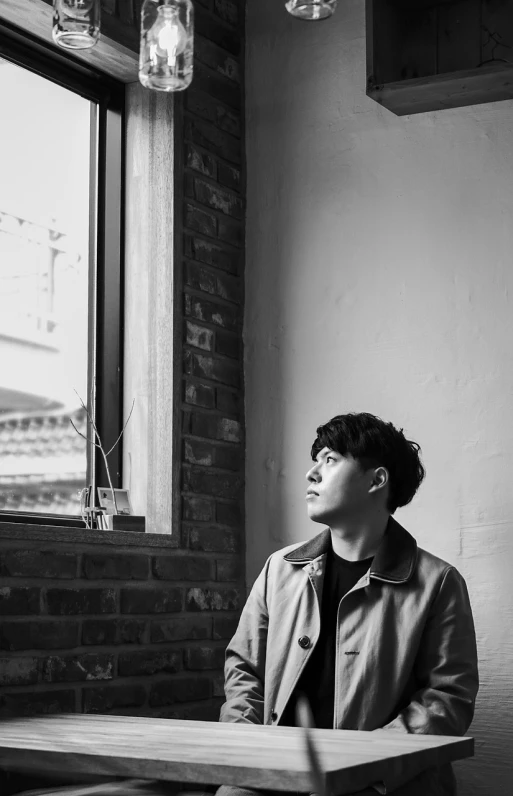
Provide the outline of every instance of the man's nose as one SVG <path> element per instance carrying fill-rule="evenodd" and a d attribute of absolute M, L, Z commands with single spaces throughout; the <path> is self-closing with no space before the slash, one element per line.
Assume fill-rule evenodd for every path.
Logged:
<path fill-rule="evenodd" d="M 318 467 L 318 464 L 316 464 L 307 472 L 306 477 L 306 479 L 310 482 L 316 482 L 320 479 Z"/>

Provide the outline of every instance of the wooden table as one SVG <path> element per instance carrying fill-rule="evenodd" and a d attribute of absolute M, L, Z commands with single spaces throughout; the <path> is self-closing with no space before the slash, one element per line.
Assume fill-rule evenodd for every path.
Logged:
<path fill-rule="evenodd" d="M 5 720 L 0 723 L 0 768 L 25 772 L 83 774 L 163 780 L 187 783 L 224 784 L 287 791 L 309 792 L 311 788 L 303 729 L 147 718 L 80 715 L 63 715 L 54 717 Z M 442 736 L 410 735 L 384 730 L 373 732 L 310 730 L 330 791 L 335 794 L 346 794 L 364 788 L 373 782 L 411 778 L 424 769 L 473 755 L 473 739 Z"/>

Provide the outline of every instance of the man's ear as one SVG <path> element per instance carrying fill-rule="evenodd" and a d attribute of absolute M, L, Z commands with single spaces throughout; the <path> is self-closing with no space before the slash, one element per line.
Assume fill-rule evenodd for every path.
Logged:
<path fill-rule="evenodd" d="M 369 492 L 375 492 L 385 487 L 389 481 L 389 472 L 385 467 L 381 466 L 374 470 L 372 477 L 371 484 Z"/>

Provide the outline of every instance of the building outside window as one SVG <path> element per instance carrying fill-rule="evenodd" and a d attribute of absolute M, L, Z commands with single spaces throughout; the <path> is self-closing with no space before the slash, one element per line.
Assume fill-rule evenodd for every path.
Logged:
<path fill-rule="evenodd" d="M 107 103 L 52 81 L 41 72 L 0 57 L 0 104 L 2 119 L 0 131 L 0 402 L 0 521 L 5 514 L 80 515 L 82 490 L 99 477 L 95 449 L 84 440 L 93 436 L 82 401 L 95 413 L 100 427 L 109 427 L 106 444 L 119 428 L 120 406 L 102 406 L 109 375 L 103 369 L 117 360 L 110 382 L 120 387 L 119 334 L 106 336 L 105 317 L 120 326 L 120 229 L 101 216 L 107 211 L 101 193 L 113 188 L 107 184 L 109 170 L 105 166 Z M 115 485 L 120 483 L 115 460 L 112 474 Z M 121 218 L 121 196 L 119 191 L 117 217 Z M 104 287 L 110 281 L 111 295 L 105 295 Z M 121 163 L 121 152 L 113 159 Z"/>

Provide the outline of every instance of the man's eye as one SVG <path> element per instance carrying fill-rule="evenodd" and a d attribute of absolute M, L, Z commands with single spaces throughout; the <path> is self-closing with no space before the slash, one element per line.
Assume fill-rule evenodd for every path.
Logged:
<path fill-rule="evenodd" d="M 327 462 L 332 461 L 334 462 L 335 460 L 336 459 L 332 456 L 328 456 L 326 459 Z"/>

